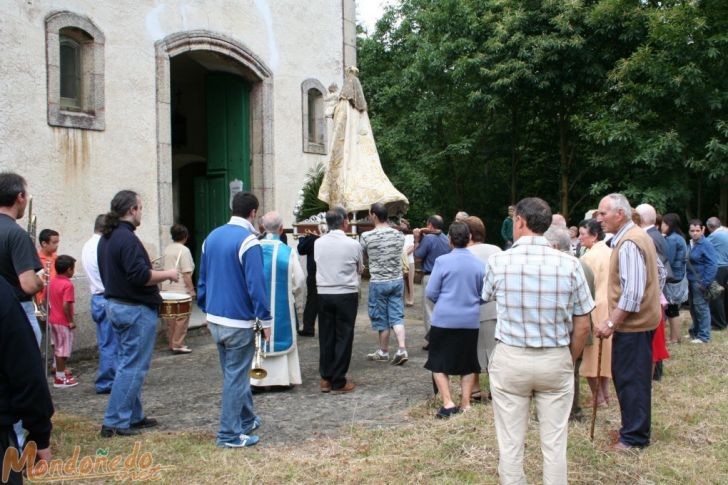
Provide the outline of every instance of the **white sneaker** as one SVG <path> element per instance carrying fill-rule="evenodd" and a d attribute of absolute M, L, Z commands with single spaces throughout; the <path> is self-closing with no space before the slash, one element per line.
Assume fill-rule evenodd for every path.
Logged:
<path fill-rule="evenodd" d="M 693 339 L 690 342 L 694 344 L 701 344 L 705 343 L 705 342 L 697 338 Z"/>
<path fill-rule="evenodd" d="M 389 353 L 384 353 L 379 349 L 373 353 L 367 354 L 367 359 L 373 361 L 388 361 L 389 359 Z"/>
<path fill-rule="evenodd" d="M 408 355 L 407 351 L 403 351 L 403 352 L 398 351 L 395 355 L 391 363 L 393 365 L 401 365 L 408 361 Z"/>

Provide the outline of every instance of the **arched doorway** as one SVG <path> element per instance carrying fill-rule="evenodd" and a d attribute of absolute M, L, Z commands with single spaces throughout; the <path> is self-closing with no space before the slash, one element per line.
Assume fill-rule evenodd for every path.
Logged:
<path fill-rule="evenodd" d="M 157 44 L 158 175 L 160 223 L 160 249 L 169 241 L 168 230 L 173 223 L 184 223 L 191 231 L 190 248 L 197 257 L 202 242 L 210 230 L 229 219 L 230 182 L 241 181 L 245 190 L 251 190 L 260 196 L 263 206 L 273 206 L 271 181 L 273 154 L 268 141 L 272 135 L 272 79 L 269 69 L 242 44 L 226 36 L 205 31 L 172 34 Z"/>

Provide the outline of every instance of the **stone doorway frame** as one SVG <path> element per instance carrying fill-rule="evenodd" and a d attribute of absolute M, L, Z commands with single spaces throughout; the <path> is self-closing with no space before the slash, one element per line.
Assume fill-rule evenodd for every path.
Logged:
<path fill-rule="evenodd" d="M 274 163 L 273 138 L 273 85 L 272 72 L 258 56 L 242 43 L 226 35 L 206 30 L 196 30 L 171 34 L 155 43 L 156 61 L 157 164 L 157 188 L 159 227 L 159 248 L 163 248 L 173 221 L 171 117 L 170 58 L 186 52 L 200 50 L 216 52 L 236 60 L 249 74 L 247 81 L 251 82 L 250 103 L 251 190 L 261 197 L 261 206 L 267 208 L 275 207 L 273 185 Z"/>

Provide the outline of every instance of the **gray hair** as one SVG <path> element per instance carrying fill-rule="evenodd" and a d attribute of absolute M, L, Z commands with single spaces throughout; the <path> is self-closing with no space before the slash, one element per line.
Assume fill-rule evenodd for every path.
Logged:
<path fill-rule="evenodd" d="M 621 209 L 622 209 L 627 219 L 631 220 L 632 209 L 630 204 L 628 200 L 624 195 L 617 193 L 613 193 L 606 196 L 610 199 L 611 205 L 611 209 L 615 211 Z"/>
<path fill-rule="evenodd" d="M 656 221 L 656 212 L 654 207 L 649 204 L 644 203 L 639 205 L 635 208 L 636 212 L 640 215 L 641 220 L 644 225 L 654 225 Z"/>
<path fill-rule="evenodd" d="M 557 226 L 552 225 L 544 234 L 544 236 L 553 248 L 566 253 L 571 254 L 571 239 L 567 229 Z"/>
<path fill-rule="evenodd" d="M 262 223 L 264 228 L 266 232 L 271 233 L 277 233 L 283 225 L 282 219 L 278 213 L 274 211 L 272 211 L 265 214 L 262 219 Z"/>
<path fill-rule="evenodd" d="M 347 217 L 347 212 L 342 206 L 338 205 L 330 209 L 326 214 L 326 222 L 328 226 L 328 230 L 331 231 L 341 229 L 344 221 Z"/>
<path fill-rule="evenodd" d="M 715 217 L 711 217 L 706 221 L 706 225 L 711 232 L 721 227 L 722 226 L 721 222 L 719 218 L 714 216 Z"/>

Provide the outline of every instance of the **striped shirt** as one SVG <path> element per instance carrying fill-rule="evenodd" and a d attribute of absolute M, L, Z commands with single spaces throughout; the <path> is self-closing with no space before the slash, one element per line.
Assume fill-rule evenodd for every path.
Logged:
<path fill-rule="evenodd" d="M 616 307 L 624 311 L 635 313 L 640 311 L 640 304 L 643 298 L 647 283 L 647 271 L 644 257 L 638 246 L 631 241 L 624 241 L 619 250 L 619 265 L 620 285 L 623 291 Z M 611 239 L 609 243 L 612 248 L 616 247 L 626 232 L 634 226 L 633 221 L 628 221 Z M 666 278 L 666 271 L 661 261 L 657 257 L 659 286 L 663 289 Z"/>
<path fill-rule="evenodd" d="M 570 336 L 573 326 L 572 319 L 574 315 L 587 315 L 595 306 L 581 265 L 576 258 L 552 248 L 543 236 L 521 236 L 510 250 L 490 256 L 486 265 L 482 297 L 484 301 L 497 301 L 497 315 L 495 339 L 509 346 L 537 348 L 562 347 L 570 345 Z"/>

